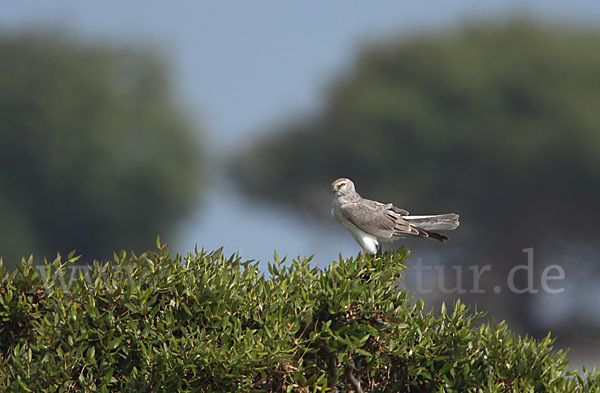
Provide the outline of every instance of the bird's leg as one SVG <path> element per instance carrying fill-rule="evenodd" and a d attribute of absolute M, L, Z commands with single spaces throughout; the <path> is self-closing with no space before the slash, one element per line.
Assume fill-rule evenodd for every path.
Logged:
<path fill-rule="evenodd" d="M 362 262 L 364 263 L 367 251 L 365 250 L 364 249 L 362 254 L 361 261 Z"/>

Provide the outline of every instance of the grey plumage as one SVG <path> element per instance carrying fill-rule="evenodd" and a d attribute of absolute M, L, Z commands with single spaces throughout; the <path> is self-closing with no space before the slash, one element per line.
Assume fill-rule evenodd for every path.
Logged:
<path fill-rule="evenodd" d="M 457 228 L 459 224 L 459 215 L 457 214 L 452 213 L 448 214 L 413 216 L 404 216 L 403 218 L 408 221 L 413 225 L 417 226 L 425 230 L 453 230 Z"/>
<path fill-rule="evenodd" d="M 436 215 L 425 215 L 411 216 L 408 211 L 396 207 L 390 203 L 386 204 L 363 198 L 355 191 L 353 182 L 345 178 L 340 178 L 332 183 L 334 195 L 332 214 L 335 219 L 348 229 L 351 234 L 364 250 L 372 254 L 376 253 L 380 241 L 393 241 L 399 238 L 416 237 L 431 238 L 442 242 L 448 240 L 446 236 L 430 231 L 439 230 L 452 230 L 459 226 L 459 216 L 455 213 Z"/>

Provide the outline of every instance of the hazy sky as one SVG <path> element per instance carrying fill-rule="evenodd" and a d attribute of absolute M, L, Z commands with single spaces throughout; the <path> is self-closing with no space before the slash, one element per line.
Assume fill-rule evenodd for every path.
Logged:
<path fill-rule="evenodd" d="M 406 2 L 394 0 L 369 2 L 346 0 L 310 1 L 191 1 L 166 3 L 161 1 L 119 1 L 87 2 L 78 0 L 50 1 L 5 1 L 0 10 L 0 27 L 9 29 L 22 28 L 59 27 L 81 37 L 135 45 L 141 43 L 153 45 L 168 54 L 181 103 L 204 125 L 212 152 L 228 152 L 253 141 L 258 134 L 276 123 L 292 116 L 316 110 L 322 105 L 322 94 L 328 83 L 349 68 L 358 46 L 382 36 L 458 25 L 482 15 L 487 17 L 523 12 L 536 16 L 579 23 L 595 23 L 600 20 L 600 1 L 528 0 L 455 0 Z M 342 228 L 322 228 L 289 213 L 246 200 L 224 183 L 215 188 L 204 207 L 189 218 L 182 229 L 179 250 L 191 250 L 195 244 L 210 249 L 223 245 L 228 252 L 241 251 L 245 258 L 270 259 L 275 246 L 284 254 L 296 255 L 316 253 L 322 264 L 339 253 L 354 254 L 359 250 Z M 238 220 L 231 226 L 233 216 Z"/>
<path fill-rule="evenodd" d="M 600 19 L 600 1 L 530 0 L 455 0 L 410 2 L 393 0 L 372 2 L 345 0 L 313 1 L 185 1 L 166 3 L 159 1 L 116 1 L 88 2 L 76 0 L 50 1 L 5 1 L 0 10 L 0 25 L 13 27 L 49 25 L 68 28 L 75 34 L 121 42 L 142 42 L 156 45 L 170 54 L 176 82 L 189 110 L 198 115 L 219 148 L 249 142 L 254 135 L 278 120 L 319 107 L 322 92 L 328 81 L 351 63 L 357 46 L 382 35 L 455 25 L 480 15 L 488 16 L 526 11 L 531 14 L 585 21 Z"/>

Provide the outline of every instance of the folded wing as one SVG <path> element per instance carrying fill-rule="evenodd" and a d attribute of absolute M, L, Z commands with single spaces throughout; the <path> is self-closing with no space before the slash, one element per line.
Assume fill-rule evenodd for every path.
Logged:
<path fill-rule="evenodd" d="M 347 220 L 362 231 L 383 240 L 392 240 L 396 238 L 411 236 L 430 238 L 443 242 L 447 240 L 447 237 L 430 231 L 435 230 L 451 230 L 456 228 L 459 224 L 457 214 L 428 215 L 410 216 L 406 210 L 398 208 L 390 204 L 385 204 L 365 199 L 363 199 L 357 202 L 344 204 L 341 208 L 342 213 Z"/>
<path fill-rule="evenodd" d="M 342 213 L 346 219 L 363 232 L 384 239 L 391 239 L 395 237 L 408 235 L 419 236 L 421 231 L 402 218 L 402 213 L 407 212 L 397 208 L 390 204 L 384 204 L 374 201 L 362 199 L 360 202 L 348 203 L 341 206 Z"/>

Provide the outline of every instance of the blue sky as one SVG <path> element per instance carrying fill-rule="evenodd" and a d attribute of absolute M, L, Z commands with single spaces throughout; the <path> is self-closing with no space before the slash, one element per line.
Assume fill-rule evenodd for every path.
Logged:
<path fill-rule="evenodd" d="M 84 39 L 106 40 L 127 45 L 147 44 L 166 52 L 172 67 L 172 76 L 182 105 L 204 128 L 206 141 L 215 158 L 250 143 L 279 121 L 319 110 L 323 102 L 323 93 L 330 82 L 348 70 L 359 47 L 380 37 L 455 26 L 480 16 L 488 17 L 523 13 L 552 20 L 567 20 L 572 23 L 597 23 L 600 19 L 600 1 L 524 0 L 461 0 L 406 2 L 389 0 L 372 2 L 344 0 L 290 2 L 258 0 L 250 1 L 184 1 L 167 3 L 156 1 L 123 1 L 84 2 L 75 0 L 5 2 L 0 13 L 0 27 L 7 29 L 55 27 L 62 28 Z M 282 255 L 316 254 L 321 265 L 339 254 L 354 255 L 359 249 L 341 227 L 323 227 L 289 212 L 246 199 L 227 183 L 217 181 L 205 204 L 183 223 L 176 244 L 180 252 L 190 251 L 196 245 L 210 249 L 223 246 L 227 252 L 240 251 L 245 258 L 271 260 L 275 244 Z M 219 166 L 214 164 L 214 178 L 219 178 Z M 231 217 L 237 217 L 236 225 L 230 226 Z"/>

